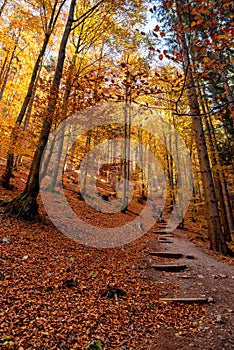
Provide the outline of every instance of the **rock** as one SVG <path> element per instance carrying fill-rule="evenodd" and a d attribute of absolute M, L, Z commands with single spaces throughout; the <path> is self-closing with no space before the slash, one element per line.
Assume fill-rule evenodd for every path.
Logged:
<path fill-rule="evenodd" d="M 28 255 L 24 255 L 26 256 L 23 256 L 23 260 L 28 260 L 29 256 Z"/>
<path fill-rule="evenodd" d="M 7 243 L 10 244 L 10 238 L 3 238 L 2 241 L 3 243 Z"/>
<path fill-rule="evenodd" d="M 186 269 L 188 267 L 185 265 L 174 265 L 170 264 L 162 265 L 164 264 L 160 264 L 158 265 L 151 265 L 151 267 L 159 271 L 175 272 L 179 272 Z"/>
<path fill-rule="evenodd" d="M 183 257 L 184 256 L 180 253 L 166 252 L 158 252 L 154 251 L 156 252 L 149 252 L 150 255 L 155 256 L 167 258 L 173 258 L 178 259 Z"/>
<path fill-rule="evenodd" d="M 116 286 L 112 286 L 108 285 L 106 290 L 103 292 L 101 294 L 102 297 L 107 297 L 111 299 L 111 298 L 115 298 L 116 300 L 120 297 L 125 296 L 127 293 L 123 290 Z"/>
<path fill-rule="evenodd" d="M 208 303 L 214 303 L 214 298 L 210 297 L 208 297 Z"/>
<path fill-rule="evenodd" d="M 186 255 L 186 258 L 189 259 L 194 260 L 196 258 L 192 255 Z"/>
<path fill-rule="evenodd" d="M 66 279 L 68 280 L 64 280 L 62 286 L 63 284 L 63 288 L 64 287 L 70 288 L 75 287 L 77 286 L 77 282 L 73 279 Z"/>
<path fill-rule="evenodd" d="M 183 275 L 181 276 L 180 277 L 180 278 L 185 279 L 190 279 L 192 277 L 188 275 Z"/>
<path fill-rule="evenodd" d="M 226 323 L 226 319 L 221 315 L 217 315 L 216 322 L 218 323 L 225 324 Z"/>
<path fill-rule="evenodd" d="M 227 278 L 227 275 L 223 274 L 222 274 L 217 275 L 221 278 Z"/>
<path fill-rule="evenodd" d="M 198 278 L 203 279 L 204 279 L 204 276 L 202 275 L 198 275 Z"/>

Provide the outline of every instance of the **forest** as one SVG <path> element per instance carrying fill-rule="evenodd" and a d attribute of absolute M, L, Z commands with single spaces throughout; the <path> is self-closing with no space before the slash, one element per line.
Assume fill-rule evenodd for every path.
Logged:
<path fill-rule="evenodd" d="M 4 269 L 0 266 L 0 279 L 7 311 L 16 316 L 23 299 L 27 310 L 24 317 L 17 316 L 14 326 L 10 321 L 0 320 L 0 347 L 20 349 L 137 349 L 155 349 L 150 337 L 141 344 L 138 338 L 147 324 L 165 321 L 142 317 L 143 326 L 136 330 L 134 322 L 141 322 L 139 316 L 142 300 L 150 305 L 150 297 L 146 290 L 156 294 L 143 278 L 137 286 L 135 312 L 126 297 L 123 273 L 129 273 L 130 284 L 135 284 L 138 277 L 128 269 L 135 259 L 143 259 L 142 253 L 149 235 L 164 221 L 166 234 L 178 229 L 189 235 L 189 239 L 232 265 L 234 253 L 234 64 L 234 2 L 227 0 L 175 0 L 171 1 L 149 0 L 80 0 L 0 0 L 0 178 L 1 250 L 7 248 L 0 256 Z M 37 305 L 41 303 L 48 306 L 49 294 L 56 290 L 62 293 L 61 310 L 60 318 L 64 317 L 66 333 L 59 327 L 59 334 L 54 338 L 56 328 L 53 313 L 59 299 L 53 295 L 53 305 L 50 311 L 45 306 L 37 326 L 22 326 L 28 313 L 36 316 Z M 197 333 L 185 315 L 205 314 L 203 307 L 178 305 L 178 309 L 167 308 L 169 320 L 178 319 L 168 324 L 183 332 Z M 82 316 L 77 343 L 74 336 L 72 323 L 67 319 L 69 303 L 76 303 L 75 287 L 79 289 L 78 297 L 82 310 L 89 294 L 89 288 L 97 288 L 89 301 L 87 317 Z M 126 305 L 123 323 L 129 324 L 127 313 L 132 313 L 133 326 L 131 338 L 119 330 L 117 310 L 106 301 L 95 308 L 95 293 L 114 300 L 119 308 L 122 297 Z M 15 270 L 9 281 L 20 272 L 21 264 L 24 277 L 10 288 L 12 297 L 20 287 L 23 297 L 15 297 L 16 307 L 7 302 L 7 268 Z M 115 314 L 113 331 L 108 330 L 109 313 L 103 321 L 105 328 L 100 330 L 96 320 L 106 308 Z M 30 280 L 36 281 L 38 273 L 43 286 L 35 295 Z M 36 273 L 25 265 L 33 250 Z M 48 330 L 42 331 L 42 319 L 50 314 Z M 20 250 L 24 251 L 21 263 L 14 260 Z M 23 280 L 31 285 L 29 290 L 21 286 Z M 60 259 L 57 266 L 49 252 Z M 122 270 L 118 273 L 111 273 L 113 266 Z M 123 267 L 118 266 L 119 258 L 123 259 Z M 52 279 L 44 271 L 51 271 Z M 160 303 L 155 307 L 160 314 Z M 102 267 L 103 272 L 95 272 Z M 73 314 L 71 320 L 79 316 Z M 64 288 L 69 290 L 67 297 Z M 86 279 L 89 287 L 84 285 Z"/>

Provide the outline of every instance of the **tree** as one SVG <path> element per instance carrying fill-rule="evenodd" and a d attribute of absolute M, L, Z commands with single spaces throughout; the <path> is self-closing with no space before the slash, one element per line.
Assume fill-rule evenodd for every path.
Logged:
<path fill-rule="evenodd" d="M 43 23 L 44 31 L 44 40 L 36 61 L 33 70 L 27 92 L 23 103 L 17 118 L 16 117 L 15 125 L 12 131 L 11 136 L 11 143 L 8 151 L 7 158 L 7 162 L 5 171 L 2 176 L 0 182 L 1 186 L 5 188 L 10 188 L 10 180 L 13 175 L 13 169 L 14 157 L 13 148 L 16 142 L 18 129 L 22 122 L 29 104 L 33 96 L 35 89 L 35 85 L 42 60 L 44 56 L 51 36 L 54 30 L 57 21 L 63 6 L 65 4 L 66 0 L 61 1 L 55 0 L 50 14 L 50 18 L 51 19 L 47 20 L 47 10 L 44 3 L 40 4 L 40 9 L 44 15 L 41 17 L 45 18 L 45 22 Z"/>
<path fill-rule="evenodd" d="M 73 22 L 76 0 L 72 0 L 70 6 L 69 12 L 65 28 L 61 41 L 60 45 L 58 58 L 53 80 L 50 91 L 49 99 L 46 111 L 46 118 L 43 123 L 40 134 L 39 143 L 34 155 L 31 167 L 26 186 L 23 192 L 9 203 L 7 207 L 7 211 L 11 213 L 21 217 L 29 220 L 35 218 L 38 212 L 38 207 L 37 198 L 39 191 L 39 171 L 41 158 L 46 144 L 48 139 L 49 134 L 52 124 L 54 109 L 56 105 L 56 100 L 58 96 L 59 91 L 59 87 L 62 75 L 65 57 L 65 52 L 68 40 L 69 35 L 71 31 Z"/>
<path fill-rule="evenodd" d="M 179 99 L 183 96 L 185 90 L 186 91 L 194 135 L 199 162 L 204 193 L 205 203 L 207 210 L 208 231 L 211 248 L 226 254 L 228 250 L 226 239 L 228 236 L 228 232 L 224 232 L 220 218 L 216 195 L 216 190 L 213 179 L 208 151 L 203 126 L 203 115 L 201 111 L 200 98 L 196 82 L 200 79 L 205 80 L 208 75 L 208 70 L 211 69 L 211 60 L 208 56 L 212 50 L 210 41 L 207 34 L 213 27 L 216 36 L 223 19 L 223 11 L 214 13 L 212 6 L 213 2 L 209 1 L 204 4 L 199 1 L 186 2 L 179 0 L 167 2 L 163 1 L 159 3 L 162 5 L 160 9 L 161 13 L 166 13 L 167 22 L 164 28 L 163 37 L 166 36 L 165 32 L 171 30 L 168 36 L 168 44 L 172 55 L 164 54 L 161 58 L 166 57 L 173 60 L 178 64 L 182 64 L 184 72 L 184 82 Z M 158 39 L 157 31 L 161 28 L 155 28 L 155 35 Z M 176 105 L 176 111 L 178 114 L 178 102 Z M 227 41 L 225 35 L 223 43 Z M 223 63 L 219 61 L 216 66 Z"/>
<path fill-rule="evenodd" d="M 186 41 L 186 37 L 183 31 L 183 22 L 182 15 L 183 11 L 181 6 L 181 2 L 179 0 L 175 2 L 178 25 L 179 30 L 178 35 L 181 45 L 181 51 L 184 63 L 185 83 L 192 122 L 199 160 L 204 192 L 206 206 L 207 208 L 208 229 L 211 248 L 226 254 L 228 250 L 222 228 L 220 220 L 215 190 L 209 159 L 203 127 L 199 103 L 198 100 L 195 82 L 191 66 L 190 49 Z"/>
<path fill-rule="evenodd" d="M 69 12 L 64 32 L 61 40 L 57 62 L 51 87 L 46 112 L 46 117 L 42 125 L 37 149 L 35 151 L 27 182 L 24 191 L 7 205 L 6 211 L 17 216 L 27 220 L 34 219 L 38 212 L 38 207 L 37 198 L 39 191 L 39 177 L 40 163 L 44 149 L 46 145 L 52 125 L 54 112 L 56 106 L 63 69 L 64 65 L 66 48 L 69 36 L 73 28 L 73 23 L 82 23 L 87 16 L 88 16 L 100 6 L 103 0 L 100 1 L 89 9 L 86 13 L 79 17 L 78 19 L 74 20 L 74 15 L 76 3 L 76 0 L 72 0 L 70 6 Z"/>

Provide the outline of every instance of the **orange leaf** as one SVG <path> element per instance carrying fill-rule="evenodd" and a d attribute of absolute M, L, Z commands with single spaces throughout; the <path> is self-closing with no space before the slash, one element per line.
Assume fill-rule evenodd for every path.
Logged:
<path fill-rule="evenodd" d="M 208 57 L 204 57 L 203 61 L 207 63 L 210 63 L 212 60 Z"/>

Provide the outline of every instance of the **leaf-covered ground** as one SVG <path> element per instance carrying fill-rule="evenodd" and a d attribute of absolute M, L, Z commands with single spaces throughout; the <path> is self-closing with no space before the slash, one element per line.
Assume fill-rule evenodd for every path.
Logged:
<path fill-rule="evenodd" d="M 1 243 L 1 274 L 5 279 L 0 282 L 1 293 L 0 332 L 0 339 L 6 336 L 10 336 L 16 347 L 27 349 L 84 349 L 93 339 L 101 339 L 104 345 L 104 349 L 125 349 L 141 349 L 154 348 L 157 331 L 162 326 L 173 327 L 179 332 L 196 332 L 198 325 L 198 321 L 206 315 L 205 309 L 200 306 L 171 305 L 158 300 L 163 289 L 174 288 L 174 286 L 165 284 L 158 289 L 158 284 L 146 279 L 145 270 L 147 266 L 145 260 L 147 235 L 127 247 L 105 250 L 99 250 L 81 246 L 62 235 L 51 225 L 37 224 L 30 225 L 10 218 L 6 219 L 1 217 L 1 242 L 4 237 L 10 238 L 10 243 Z M 104 295 L 108 285 L 117 287 L 126 292 L 125 296 L 114 298 Z"/>
<path fill-rule="evenodd" d="M 20 350 L 35 349 L 41 350 L 46 349 L 77 349 L 84 350 L 94 339 L 100 339 L 104 350 L 116 349 L 123 350 L 139 349 L 150 350 L 158 350 L 159 335 L 162 330 L 174 331 L 179 335 L 194 334 L 203 335 L 202 325 L 207 315 L 207 310 L 204 306 L 167 303 L 159 300 L 167 292 L 177 290 L 177 285 L 166 280 L 150 278 L 148 256 L 150 242 L 155 239 L 155 234 L 149 232 L 131 244 L 119 248 L 109 249 L 97 249 L 83 246 L 71 240 L 58 231 L 49 221 L 31 224 L 12 218 L 4 216 L 2 209 L 0 219 L 0 347 Z M 14 180 L 15 186 L 14 191 L 8 191 L 1 189 L 1 198 L 9 199 L 23 188 L 23 181 L 26 175 L 21 171 Z M 80 208 L 84 207 L 84 202 L 73 199 Z M 117 219 L 121 221 L 127 215 L 133 215 L 127 213 Z M 3 242 L 4 237 L 10 240 Z"/>

